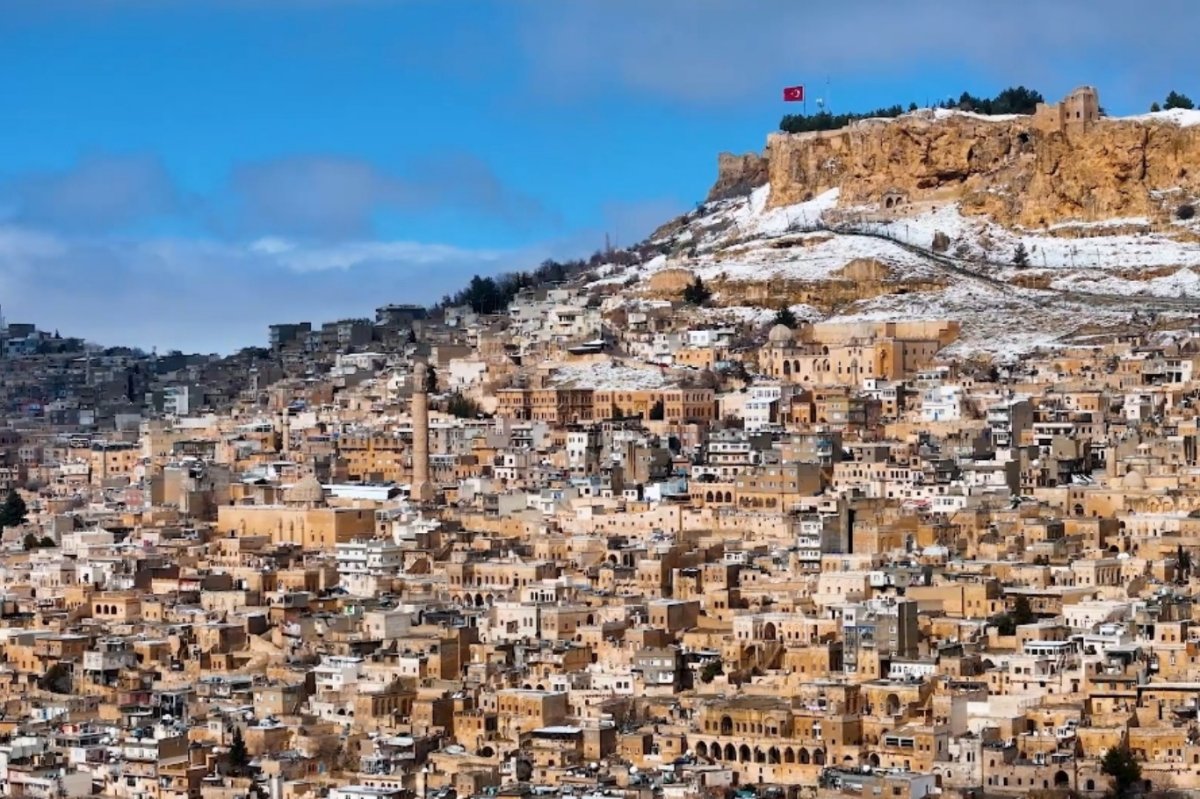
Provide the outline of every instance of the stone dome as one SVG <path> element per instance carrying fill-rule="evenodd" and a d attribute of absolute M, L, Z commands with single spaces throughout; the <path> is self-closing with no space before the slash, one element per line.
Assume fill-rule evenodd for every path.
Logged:
<path fill-rule="evenodd" d="M 1125 474 L 1122 480 L 1121 486 L 1125 489 L 1142 490 L 1146 490 L 1146 484 L 1144 475 L 1136 469 L 1132 469 Z"/>
<path fill-rule="evenodd" d="M 793 339 L 793 331 L 787 326 L 783 324 L 777 324 L 768 332 L 768 341 L 772 344 L 785 344 L 790 343 Z"/>
<path fill-rule="evenodd" d="M 323 487 L 316 477 L 310 474 L 301 479 L 286 490 L 284 494 L 285 502 L 289 504 L 318 505 L 324 503 L 325 493 Z"/>

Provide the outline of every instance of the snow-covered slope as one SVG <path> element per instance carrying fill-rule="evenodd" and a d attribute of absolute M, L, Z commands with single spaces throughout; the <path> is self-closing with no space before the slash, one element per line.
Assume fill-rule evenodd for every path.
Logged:
<path fill-rule="evenodd" d="M 837 189 L 796 205 L 768 208 L 769 187 L 764 186 L 747 197 L 710 203 L 666 230 L 653 244 L 662 254 L 639 266 L 610 270 L 595 282 L 623 285 L 631 292 L 646 291 L 651 276 L 665 269 L 685 269 L 711 283 L 718 291 L 710 315 L 719 320 L 764 323 L 781 303 L 764 299 L 763 282 L 770 287 L 782 280 L 811 284 L 819 294 L 821 283 L 838 284 L 844 295 L 848 264 L 867 262 L 879 266 L 888 291 L 864 292 L 860 300 L 821 311 L 809 304 L 794 307 L 798 316 L 808 319 L 953 319 L 963 322 L 963 338 L 954 350 L 962 354 L 987 353 L 1008 357 L 1068 340 L 1080 327 L 1122 323 L 1135 311 L 1180 315 L 1200 306 L 1200 220 L 1154 225 L 1145 219 L 1114 219 L 1106 222 L 1060 223 L 1046 230 L 1009 230 L 984 217 L 964 215 L 954 202 L 917 209 L 903 216 L 873 208 L 839 208 Z M 1200 115 L 1163 112 L 1151 116 L 1175 124 L 1198 124 Z M 1018 250 L 1023 250 L 1025 265 L 1016 265 Z"/>

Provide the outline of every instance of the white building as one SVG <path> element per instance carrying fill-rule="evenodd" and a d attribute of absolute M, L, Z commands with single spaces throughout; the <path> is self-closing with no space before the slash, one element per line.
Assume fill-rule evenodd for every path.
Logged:
<path fill-rule="evenodd" d="M 962 419 L 963 393 L 962 387 L 957 385 L 940 385 L 922 390 L 921 401 L 921 420 L 925 422 L 957 421 Z"/>
<path fill-rule="evenodd" d="M 404 551 L 399 544 L 389 540 L 360 540 L 336 544 L 335 555 L 338 570 L 340 575 L 370 574 L 375 575 L 391 575 L 402 569 L 404 562 Z"/>
<path fill-rule="evenodd" d="M 338 691 L 356 685 L 359 681 L 363 665 L 363 658 L 346 656 L 325 656 L 320 664 L 313 668 L 313 672 L 318 692 Z"/>

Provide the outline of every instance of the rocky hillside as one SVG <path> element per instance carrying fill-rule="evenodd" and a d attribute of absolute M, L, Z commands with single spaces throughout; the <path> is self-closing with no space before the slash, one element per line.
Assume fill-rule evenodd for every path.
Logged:
<path fill-rule="evenodd" d="M 987 117 L 957 112 L 924 110 L 893 119 L 865 120 L 838 131 L 771 135 L 762 157 L 721 157 L 714 200 L 764 173 L 771 187 L 770 206 L 775 207 L 799 203 L 836 188 L 844 206 L 884 206 L 889 199 L 904 205 L 957 201 L 965 214 L 986 215 L 1003 225 L 1039 228 L 1066 222 L 1135 218 L 1166 222 L 1180 205 L 1200 197 L 1200 112 L 1165 112 L 1127 119 L 1103 118 L 1075 129 L 1047 129 L 1030 116 Z"/>
<path fill-rule="evenodd" d="M 640 266 L 609 268 L 596 284 L 620 284 L 628 297 L 651 303 L 678 299 L 680 287 L 698 275 L 715 291 L 710 316 L 765 321 L 783 304 L 807 319 L 955 319 L 964 325 L 958 353 L 1014 357 L 1027 350 L 1104 333 L 1135 316 L 1181 321 L 1200 308 L 1200 220 L 1185 212 L 1200 192 L 1200 112 L 1169 112 L 1056 129 L 1037 117 L 986 117 L 927 109 L 892 120 L 868 120 L 835 132 L 771 135 L 765 155 L 723 156 L 709 203 L 657 231 L 650 244 L 663 254 Z"/>

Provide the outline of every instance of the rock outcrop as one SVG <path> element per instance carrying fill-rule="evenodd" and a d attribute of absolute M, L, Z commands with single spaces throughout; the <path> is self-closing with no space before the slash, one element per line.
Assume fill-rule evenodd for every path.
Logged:
<path fill-rule="evenodd" d="M 911 205 L 959 201 L 965 214 L 988 214 L 1003 225 L 1040 227 L 1070 220 L 1090 221 L 1134 217 L 1164 220 L 1182 204 L 1200 195 L 1200 125 L 1188 127 L 1157 119 L 1099 119 L 1085 126 L 1060 128 L 1041 124 L 1038 116 L 992 119 L 966 114 L 923 111 L 888 120 L 863 120 L 839 131 L 770 135 L 765 157 L 773 207 L 806 201 L 830 189 L 840 188 L 839 207 L 871 206 L 902 211 Z M 732 167 L 714 189 L 735 183 Z"/>
<path fill-rule="evenodd" d="M 749 153 L 741 155 L 730 153 L 720 153 L 718 157 L 718 176 L 707 197 L 707 201 L 713 201 L 748 195 L 755 189 L 768 182 L 768 160 L 758 153 Z"/>

